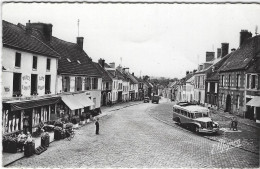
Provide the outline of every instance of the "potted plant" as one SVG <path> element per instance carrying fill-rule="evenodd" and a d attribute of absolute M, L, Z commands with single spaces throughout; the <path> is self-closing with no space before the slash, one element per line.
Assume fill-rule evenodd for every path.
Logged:
<path fill-rule="evenodd" d="M 73 117 L 71 122 L 73 123 L 73 128 L 78 128 L 78 126 L 77 119 L 74 117 Z"/>
<path fill-rule="evenodd" d="M 26 142 L 25 140 L 24 151 L 24 155 L 27 157 L 32 156 L 34 154 L 35 150 L 35 145 L 34 140 L 33 140 L 31 135 L 28 133 L 27 138 Z"/>
<path fill-rule="evenodd" d="M 41 146 L 45 147 L 49 147 L 50 139 L 49 133 L 47 132 L 43 132 L 41 138 Z"/>
<path fill-rule="evenodd" d="M 85 125 L 85 119 L 84 121 L 85 118 L 82 114 L 80 117 L 80 123 L 81 125 Z"/>
<path fill-rule="evenodd" d="M 55 126 L 54 129 L 54 139 L 56 140 L 60 140 L 61 138 L 61 134 L 62 128 L 58 126 Z"/>
<path fill-rule="evenodd" d="M 3 142 L 3 150 L 4 152 L 13 153 L 17 153 L 18 144 L 17 137 L 11 135 L 9 136 L 4 136 L 3 139 L 2 144 Z"/>

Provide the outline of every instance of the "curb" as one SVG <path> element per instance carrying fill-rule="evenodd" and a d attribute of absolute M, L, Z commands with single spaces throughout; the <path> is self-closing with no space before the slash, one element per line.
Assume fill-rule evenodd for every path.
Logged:
<path fill-rule="evenodd" d="M 186 132 L 191 133 L 195 135 L 199 136 L 201 135 L 198 135 L 186 129 L 175 125 L 169 124 L 169 122 L 167 122 L 158 118 L 154 116 L 149 113 L 148 114 L 148 115 L 161 122 L 167 125 L 180 129 Z M 235 146 L 224 143 L 226 145 L 232 146 L 232 147 L 241 149 L 242 150 L 258 155 L 260 154 L 255 152 L 254 152 L 250 150 L 240 147 L 235 147 Z M 209 138 L 205 136 L 201 136 L 204 138 L 211 140 L 211 141 L 220 142 L 220 141 L 210 138 Z"/>

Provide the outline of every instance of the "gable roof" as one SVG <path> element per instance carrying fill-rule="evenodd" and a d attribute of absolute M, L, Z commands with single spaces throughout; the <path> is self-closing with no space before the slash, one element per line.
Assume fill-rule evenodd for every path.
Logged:
<path fill-rule="evenodd" d="M 241 70 L 246 69 L 247 66 L 252 60 L 255 55 L 255 50 L 254 46 L 257 45 L 255 42 L 257 39 L 259 42 L 260 35 L 247 39 L 236 51 L 233 52 L 233 53 L 225 62 L 221 67 L 219 70 L 220 72 L 222 71 Z"/>
<path fill-rule="evenodd" d="M 81 50 L 79 45 L 75 43 L 65 41 L 60 39 L 53 36 L 52 36 L 50 41 L 46 41 L 41 31 L 32 27 L 31 34 L 31 36 L 37 37 L 37 39 L 41 40 L 43 43 L 54 51 L 60 54 L 60 57 L 58 61 L 58 74 L 79 75 L 97 77 L 101 77 L 101 74 L 94 65 L 92 61 L 82 48 Z M 25 26 L 19 23 L 18 26 L 25 30 Z"/>
<path fill-rule="evenodd" d="M 102 78 L 102 81 L 109 82 L 107 81 L 111 82 L 113 77 L 112 78 L 111 74 L 108 73 L 99 63 L 93 62 L 93 63 L 96 67 L 100 73 Z"/>
<path fill-rule="evenodd" d="M 92 61 L 84 51 L 85 50 L 81 49 L 79 45 L 74 43 L 64 41 L 53 36 L 50 45 L 57 51 L 61 54 L 61 58 L 59 59 L 58 66 L 58 73 L 62 74 L 66 74 L 83 75 L 101 77 L 101 74 L 94 65 Z"/>
<path fill-rule="evenodd" d="M 13 24 L 3 20 L 2 23 L 3 31 L 2 42 L 4 47 L 6 47 L 24 51 L 28 52 L 45 56 L 53 57 L 57 58 L 61 55 L 35 36 L 26 32 L 22 27 Z"/>
<path fill-rule="evenodd" d="M 213 65 L 214 69 L 214 71 L 211 70 L 213 69 L 209 69 L 208 73 L 207 74 L 206 81 L 215 81 L 219 80 L 218 74 L 218 70 L 225 62 L 233 53 L 234 52 L 230 53 L 223 57 L 223 58 Z"/>

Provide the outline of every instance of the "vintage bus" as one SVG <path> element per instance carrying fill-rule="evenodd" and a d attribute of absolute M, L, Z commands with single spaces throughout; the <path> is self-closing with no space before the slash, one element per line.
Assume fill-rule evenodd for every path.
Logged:
<path fill-rule="evenodd" d="M 197 133 L 214 133 L 218 132 L 219 128 L 219 124 L 216 122 L 212 121 L 212 119 L 208 117 L 209 113 L 209 111 L 207 108 L 196 105 L 185 104 L 181 104 L 179 105 L 174 105 L 173 108 L 173 121 L 177 122 L 177 124 L 181 126 Z"/>

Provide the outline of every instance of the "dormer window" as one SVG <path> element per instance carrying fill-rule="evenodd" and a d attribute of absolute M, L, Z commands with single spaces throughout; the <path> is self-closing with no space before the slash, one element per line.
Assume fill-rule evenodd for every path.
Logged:
<path fill-rule="evenodd" d="M 71 61 L 68 57 L 67 60 L 68 62 L 72 62 Z"/>
<path fill-rule="evenodd" d="M 82 63 L 78 60 L 76 61 L 80 64 Z"/>

